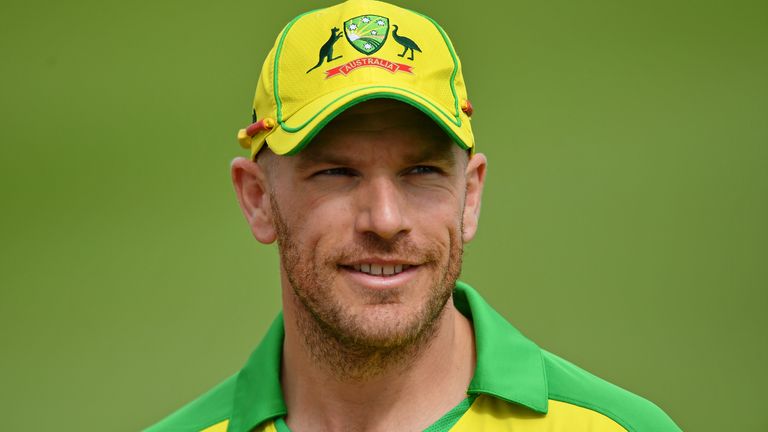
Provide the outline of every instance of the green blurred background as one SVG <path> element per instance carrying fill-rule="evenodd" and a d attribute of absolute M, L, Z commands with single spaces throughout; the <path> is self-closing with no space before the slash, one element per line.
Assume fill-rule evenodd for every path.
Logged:
<path fill-rule="evenodd" d="M 768 431 L 765 389 L 768 384 L 768 68 L 768 4 L 764 1 L 471 1 L 403 1 L 399 3 L 432 16 L 449 32 L 462 59 L 475 114 L 473 121 L 479 148 L 489 156 L 490 168 L 479 237 L 467 249 L 463 279 L 475 285 L 512 322 L 543 347 L 662 406 L 686 431 Z M 4 430 L 133 431 L 146 427 L 239 369 L 279 308 L 276 249 L 255 243 L 240 213 L 229 180 L 228 163 L 240 151 L 234 132 L 249 123 L 251 101 L 261 63 L 283 25 L 300 12 L 333 2 L 74 1 L 4 0 L 0 6 L 0 197 L 0 403 Z"/>

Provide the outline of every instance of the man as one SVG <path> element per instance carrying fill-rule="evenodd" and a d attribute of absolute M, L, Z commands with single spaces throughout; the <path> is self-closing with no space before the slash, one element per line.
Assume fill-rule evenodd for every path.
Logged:
<path fill-rule="evenodd" d="M 472 111 L 456 54 L 443 30 L 428 17 L 384 3 L 367 0 L 352 0 L 337 6 L 301 15 L 286 26 L 265 62 L 254 101 L 254 123 L 238 135 L 242 145 L 251 150 L 251 158 L 237 158 L 232 165 L 232 177 L 239 202 L 256 240 L 279 245 L 283 311 L 243 369 L 236 375 L 148 430 L 152 431 L 425 431 L 677 431 L 677 426 L 655 405 L 597 378 L 540 348 L 517 332 L 469 286 L 458 281 L 463 247 L 476 233 L 487 159 L 476 152 L 470 122 Z"/>

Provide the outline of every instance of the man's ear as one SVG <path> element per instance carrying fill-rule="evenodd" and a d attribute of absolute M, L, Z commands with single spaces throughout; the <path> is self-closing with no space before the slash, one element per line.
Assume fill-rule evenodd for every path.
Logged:
<path fill-rule="evenodd" d="M 231 175 L 233 183 L 241 209 L 248 223 L 255 238 L 261 243 L 270 244 L 276 240 L 276 232 L 273 222 L 271 204 L 269 194 L 269 188 L 266 174 L 261 166 L 250 159 L 239 157 L 231 162 Z"/>
<path fill-rule="evenodd" d="M 464 243 L 470 242 L 474 237 L 477 231 L 479 219 L 482 195 L 487 165 L 487 159 L 483 154 L 478 153 L 471 156 L 466 167 L 466 191 L 465 204 L 463 216 L 463 239 Z"/>

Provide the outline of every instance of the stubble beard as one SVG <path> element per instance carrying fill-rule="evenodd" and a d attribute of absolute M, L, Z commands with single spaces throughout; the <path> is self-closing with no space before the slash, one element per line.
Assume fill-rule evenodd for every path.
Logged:
<path fill-rule="evenodd" d="M 389 371 L 405 369 L 430 345 L 460 272 L 463 253 L 461 238 L 462 226 L 449 234 L 449 254 L 441 261 L 438 248 L 418 248 L 406 239 L 390 242 L 372 236 L 362 239 L 361 244 L 346 248 L 333 256 L 325 256 L 319 263 L 316 249 L 304 252 L 310 256 L 303 256 L 274 198 L 274 194 L 269 194 L 274 217 L 281 263 L 293 291 L 296 325 L 303 337 L 304 345 L 315 362 L 333 374 L 339 381 L 362 381 L 372 379 Z M 332 286 L 337 264 L 348 258 L 377 252 L 402 257 L 416 257 L 427 266 L 438 268 L 438 277 L 430 288 L 425 302 L 411 316 L 400 317 L 387 328 L 373 327 L 361 317 L 357 316 L 333 296 Z M 376 304 L 395 302 L 397 294 L 382 292 L 373 294 L 367 300 Z"/>

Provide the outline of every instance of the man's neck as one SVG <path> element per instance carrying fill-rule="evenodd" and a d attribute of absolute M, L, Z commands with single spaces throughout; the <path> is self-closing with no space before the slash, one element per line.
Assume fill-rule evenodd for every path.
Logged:
<path fill-rule="evenodd" d="M 286 307 L 285 327 L 286 333 L 283 352 L 282 385 L 288 410 L 287 423 L 293 432 L 316 431 L 364 431 L 423 430 L 464 399 L 475 368 L 475 355 L 473 331 L 469 320 L 456 310 L 450 299 L 438 320 L 430 340 L 404 362 L 391 362 L 374 375 L 355 379 L 344 379 L 324 365 L 319 364 L 309 352 L 291 311 Z"/>

